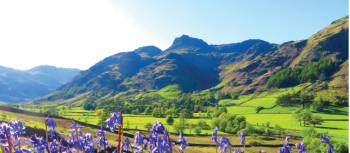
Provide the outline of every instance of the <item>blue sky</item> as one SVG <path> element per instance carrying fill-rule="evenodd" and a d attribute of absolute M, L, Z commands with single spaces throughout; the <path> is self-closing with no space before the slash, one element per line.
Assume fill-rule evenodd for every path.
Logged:
<path fill-rule="evenodd" d="M 0 1 L 0 54 L 0 65 L 24 70 L 39 65 L 52 65 L 60 67 L 87 69 L 94 64 L 108 56 L 124 51 L 130 51 L 145 45 L 154 45 L 164 49 L 170 46 L 175 37 L 185 34 L 202 39 L 211 44 L 218 44 L 238 42 L 248 39 L 261 39 L 275 43 L 282 43 L 286 41 L 305 39 L 335 20 L 348 15 L 348 0 L 210 0 L 61 0 L 57 1 L 39 0 L 25 0 L 7 1 Z"/>
<path fill-rule="evenodd" d="M 124 1 L 120 0 L 113 3 L 125 10 L 140 25 L 145 29 L 156 35 L 169 44 L 173 38 L 183 34 L 188 34 L 192 36 L 201 38 L 211 43 L 227 43 L 241 41 L 246 39 L 255 38 L 263 39 L 275 43 L 281 43 L 286 41 L 304 39 L 326 26 L 331 22 L 348 14 L 348 4 L 347 0 L 256 0 L 178 0 L 130 0 Z"/>

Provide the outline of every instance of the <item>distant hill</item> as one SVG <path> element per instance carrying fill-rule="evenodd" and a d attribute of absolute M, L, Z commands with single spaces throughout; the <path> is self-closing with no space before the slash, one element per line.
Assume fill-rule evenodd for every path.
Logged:
<path fill-rule="evenodd" d="M 32 68 L 33 69 L 23 71 L 5 67 L 0 66 L 0 101 L 9 102 L 20 102 L 29 101 L 39 97 L 47 94 L 55 90 L 64 84 L 68 82 L 81 71 L 77 69 L 60 68 L 52 66 L 44 66 L 40 66 Z"/>
<path fill-rule="evenodd" d="M 84 95 L 83 101 L 110 101 L 107 99 L 121 97 L 121 95 L 128 96 L 158 91 L 167 87 L 175 85 L 179 91 L 187 93 L 205 91 L 247 94 L 265 90 L 269 90 L 267 83 L 271 76 L 285 69 L 291 69 L 291 71 L 304 74 L 308 71 L 302 68 L 311 68 L 315 69 L 316 62 L 323 60 L 327 62 L 317 64 L 332 63 L 332 71 L 320 69 L 315 74 L 323 74 L 322 78 L 309 76 L 303 78 L 298 82 L 305 81 L 315 81 L 317 80 L 330 83 L 335 87 L 344 88 L 340 91 L 348 91 L 347 87 L 342 85 L 338 82 L 348 78 L 345 77 L 348 57 L 348 18 L 343 18 L 334 22 L 309 38 L 304 40 L 292 41 L 281 44 L 270 43 L 266 41 L 257 39 L 252 39 L 237 43 L 217 45 L 211 45 L 200 39 L 191 37 L 187 35 L 183 35 L 175 39 L 171 46 L 162 52 L 158 47 L 150 46 L 142 47 L 132 51 L 119 53 L 106 58 L 93 66 L 76 77 L 70 82 L 58 90 L 42 98 L 41 101 L 51 101 L 73 99 L 81 101 L 78 97 Z M 279 79 L 280 75 L 273 78 Z"/>

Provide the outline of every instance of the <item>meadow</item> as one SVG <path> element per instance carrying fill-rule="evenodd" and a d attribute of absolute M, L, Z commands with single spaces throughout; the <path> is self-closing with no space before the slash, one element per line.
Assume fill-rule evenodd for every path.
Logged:
<path fill-rule="evenodd" d="M 286 132 L 297 136 L 301 136 L 302 131 L 310 126 L 305 127 L 300 125 L 298 121 L 293 117 L 293 112 L 301 107 L 293 106 L 284 107 L 275 104 L 278 96 L 291 92 L 296 92 L 304 89 L 311 84 L 303 84 L 295 87 L 280 89 L 247 95 L 240 96 L 236 99 L 223 99 L 219 101 L 219 107 L 226 107 L 229 113 L 245 117 L 247 122 L 256 127 L 260 127 L 267 124 L 272 127 L 278 126 L 286 130 Z M 315 130 L 321 133 L 325 133 L 331 136 L 334 141 L 348 143 L 348 107 L 330 107 L 328 113 L 313 112 L 322 117 L 324 121 L 321 125 L 316 125 Z M 84 110 L 81 106 L 75 105 L 68 107 L 65 105 L 56 105 L 51 103 L 49 104 L 41 104 L 40 106 L 30 105 L 19 105 L 19 109 L 34 112 L 44 112 L 49 108 L 56 107 L 59 115 L 67 119 L 72 119 L 94 125 L 99 125 L 100 118 L 97 114 L 97 111 L 89 110 Z M 147 125 L 151 124 L 156 121 L 163 122 L 171 134 L 172 140 L 177 140 L 176 130 L 172 125 L 168 125 L 165 118 L 157 118 L 150 115 L 140 114 L 124 114 L 124 124 L 125 132 L 132 134 L 137 130 L 147 132 Z M 190 144 L 213 145 L 210 140 L 211 130 L 201 130 L 200 135 L 195 135 L 193 128 L 189 128 L 184 131 Z M 28 116 L 0 111 L 0 116 L 6 115 L 7 119 L 25 119 L 27 125 L 40 128 L 44 126 L 42 123 L 44 119 L 39 117 Z M 272 137 L 252 135 L 247 137 L 247 143 L 274 145 L 280 145 L 283 141 L 283 136 L 270 136 Z M 211 126 L 211 119 L 204 113 L 194 113 L 194 117 L 186 119 L 186 123 L 195 124 L 200 121 L 204 121 Z M 201 152 L 215 152 L 215 147 L 211 146 L 190 146 L 186 151 L 190 153 Z M 246 152 L 256 152 L 262 148 L 270 152 L 275 152 L 276 147 L 264 147 L 263 146 L 246 148 Z M 173 96 L 178 94 L 176 90 L 166 89 L 159 91 L 164 96 Z M 239 140 L 237 135 L 220 132 L 222 134 L 228 136 L 233 144 L 238 144 Z M 65 127 L 68 120 L 58 120 L 62 123 L 63 127 L 59 128 L 60 132 L 65 133 L 69 133 Z M 94 133 L 97 129 L 88 128 L 84 130 Z M 291 142 L 294 143 L 301 141 L 299 137 L 298 139 Z M 256 107 L 261 107 L 264 109 L 257 111 Z M 109 137 L 113 137 L 113 133 L 108 133 Z M 179 121 L 179 118 L 175 118 L 175 123 Z"/>

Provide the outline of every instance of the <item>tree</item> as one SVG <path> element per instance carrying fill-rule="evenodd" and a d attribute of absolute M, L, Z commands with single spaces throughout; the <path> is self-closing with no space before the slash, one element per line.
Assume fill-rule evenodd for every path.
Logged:
<path fill-rule="evenodd" d="M 195 135 L 200 135 L 201 133 L 202 128 L 198 126 L 194 129 L 194 132 L 197 134 Z"/>
<path fill-rule="evenodd" d="M 166 120 L 167 124 L 172 125 L 173 125 L 174 121 L 173 117 L 169 116 L 166 118 Z"/>
<path fill-rule="evenodd" d="M 184 133 L 184 131 L 187 127 L 186 124 L 187 126 L 187 122 L 184 116 L 180 116 L 179 122 L 178 122 L 173 125 L 175 130 L 178 132 L 176 133 Z"/>
<path fill-rule="evenodd" d="M 110 114 L 110 112 L 108 112 L 108 111 L 104 109 L 100 109 L 98 112 L 100 114 L 99 119 L 99 120 L 98 124 L 102 124 L 106 121 Z M 95 113 L 97 114 L 97 112 Z"/>

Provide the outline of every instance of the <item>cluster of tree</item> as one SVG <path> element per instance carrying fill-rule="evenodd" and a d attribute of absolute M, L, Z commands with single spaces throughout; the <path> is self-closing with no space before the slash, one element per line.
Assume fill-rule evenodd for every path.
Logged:
<path fill-rule="evenodd" d="M 295 119 L 299 121 L 301 127 L 303 124 L 303 126 L 312 125 L 315 127 L 316 125 L 320 125 L 324 122 L 321 116 L 316 115 L 312 114 L 312 112 L 310 110 L 306 109 L 301 109 L 297 111 L 293 114 L 295 118 Z"/>
<path fill-rule="evenodd" d="M 86 110 L 95 110 L 96 108 L 96 103 L 94 102 L 89 101 L 87 103 L 86 101 L 83 105 L 83 108 Z"/>
<path fill-rule="evenodd" d="M 271 126 L 270 122 L 267 122 L 260 125 L 258 124 L 255 126 L 254 126 L 251 124 L 247 124 L 245 129 L 244 130 L 245 132 L 250 134 L 254 136 L 255 135 L 259 135 L 259 136 L 263 135 L 266 136 L 279 135 L 281 136 L 286 134 L 287 133 L 286 130 L 279 126 L 280 125 Z"/>
<path fill-rule="evenodd" d="M 308 106 L 312 103 L 313 103 L 314 99 L 314 95 L 300 92 L 294 92 L 290 93 L 284 94 L 277 98 L 276 104 L 281 105 L 300 105 L 300 103 L 303 107 Z"/>
<path fill-rule="evenodd" d="M 239 94 L 237 93 L 222 92 L 217 92 L 215 96 L 215 97 L 217 100 L 226 99 L 238 99 L 239 98 Z"/>
<path fill-rule="evenodd" d="M 326 100 L 321 97 L 316 97 L 312 94 L 303 92 L 290 92 L 292 93 L 287 93 L 282 95 L 277 98 L 276 104 L 283 106 L 298 105 L 302 105 L 302 108 L 310 108 L 314 110 L 315 111 L 323 111 L 329 106 L 332 104 L 334 105 L 341 106 L 348 103 L 344 100 L 339 98 L 340 100 L 337 99 L 335 102 Z"/>
<path fill-rule="evenodd" d="M 108 99 L 98 104 L 95 109 L 104 109 L 110 111 L 121 110 L 125 113 L 130 114 L 144 114 L 151 115 L 155 117 L 164 117 L 169 116 L 178 117 L 182 114 L 185 114 L 185 117 L 190 118 L 193 116 L 193 113 L 200 112 L 205 112 L 208 106 L 215 105 L 216 100 L 215 95 L 209 92 L 204 94 L 202 93 L 184 93 L 179 96 L 170 99 L 166 99 L 161 97 L 157 94 L 144 94 L 148 96 L 141 95 L 135 98 L 129 97 L 125 97 L 113 99 Z M 84 104 L 84 109 L 89 109 L 94 106 L 89 103 Z"/>
<path fill-rule="evenodd" d="M 297 68 L 291 69 L 293 68 L 285 68 L 274 74 L 270 77 L 266 85 L 270 88 L 277 87 L 277 88 L 284 87 L 288 87 L 307 82 L 314 82 L 317 80 L 322 80 L 320 81 L 328 80 L 332 74 L 339 66 L 339 64 L 329 59 L 325 59 L 318 62 L 312 63 L 307 65 L 303 67 Z"/>
<path fill-rule="evenodd" d="M 216 108 L 216 109 L 213 114 L 212 121 L 212 126 L 214 127 L 218 127 L 219 131 L 235 134 L 246 127 L 246 118 L 243 116 L 239 116 L 233 115 L 227 112 L 226 108 L 220 107 L 222 108 Z"/>

